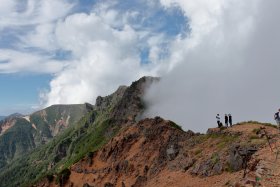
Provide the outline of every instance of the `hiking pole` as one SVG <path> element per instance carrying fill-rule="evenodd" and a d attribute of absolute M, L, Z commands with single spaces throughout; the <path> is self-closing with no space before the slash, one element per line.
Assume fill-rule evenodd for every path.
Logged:
<path fill-rule="evenodd" d="M 265 134 L 265 138 L 266 137 L 268 143 L 271 150 L 272 153 L 273 151 L 273 149 L 269 140 L 269 136 L 267 134 L 266 130 L 264 128 L 263 130 Z"/>
<path fill-rule="evenodd" d="M 278 156 L 280 152 L 279 150 L 279 146 L 277 145 L 277 141 L 276 139 L 275 145 L 276 151 L 276 155 L 275 162 L 278 160 Z"/>
<path fill-rule="evenodd" d="M 247 170 L 248 165 L 247 162 L 247 158 L 245 156 L 244 161 L 245 163 L 244 164 L 245 166 L 244 167 L 243 178 L 245 178 L 247 174 L 246 170 Z"/>

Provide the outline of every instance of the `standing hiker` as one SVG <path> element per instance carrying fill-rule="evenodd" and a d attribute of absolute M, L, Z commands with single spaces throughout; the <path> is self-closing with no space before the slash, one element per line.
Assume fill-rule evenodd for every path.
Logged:
<path fill-rule="evenodd" d="M 229 115 L 225 114 L 225 124 L 227 128 L 228 126 L 228 116 Z"/>
<path fill-rule="evenodd" d="M 279 129 L 280 127 L 280 115 L 279 117 L 280 108 L 277 113 L 276 111 L 275 115 L 274 113 L 274 118 L 278 126 Z"/>
<path fill-rule="evenodd" d="M 230 126 L 231 128 L 232 126 L 232 118 L 231 114 L 228 114 L 228 119 Z"/>
<path fill-rule="evenodd" d="M 217 119 L 217 123 L 219 128 L 222 126 L 220 121 L 220 117 L 219 114 L 217 114 L 216 119 Z"/>

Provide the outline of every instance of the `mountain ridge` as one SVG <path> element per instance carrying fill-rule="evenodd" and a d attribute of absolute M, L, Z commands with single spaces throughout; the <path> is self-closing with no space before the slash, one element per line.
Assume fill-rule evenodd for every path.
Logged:
<path fill-rule="evenodd" d="M 75 125 L 66 129 L 63 133 L 55 137 L 48 143 L 37 148 L 29 154 L 22 158 L 17 159 L 3 168 L 2 172 L 0 172 L 0 185 L 9 186 L 29 186 L 35 182 L 40 180 L 43 176 L 50 175 L 57 173 L 61 173 L 63 169 L 68 167 L 79 160 L 90 151 L 97 150 L 118 133 L 124 123 L 127 124 L 131 124 L 135 122 L 136 116 L 140 116 L 144 110 L 144 107 L 142 99 L 147 84 L 152 84 L 153 81 L 158 81 L 158 78 L 144 77 L 134 82 L 128 87 L 120 87 L 117 91 L 110 95 L 103 97 L 98 97 L 96 100 L 96 105 L 92 106 L 93 110 L 88 113 Z M 31 169 L 30 167 L 36 163 L 36 165 Z"/>
<path fill-rule="evenodd" d="M 0 172 L 0 186 L 11 187 L 17 186 L 50 187 L 66 186 L 77 187 L 104 187 L 125 187 L 130 186 L 135 187 L 174 186 L 233 187 L 262 185 L 267 186 L 279 186 L 280 168 L 276 168 L 272 165 L 280 164 L 280 160 L 275 159 L 280 142 L 279 132 L 274 125 L 251 121 L 237 124 L 230 128 L 209 128 L 206 134 L 195 133 L 189 130 L 185 131 L 177 124 L 169 120 L 165 120 L 160 117 L 142 119 L 142 115 L 146 108 L 143 98 L 145 92 L 153 83 L 161 79 L 150 77 L 143 77 L 128 86 L 121 86 L 112 94 L 102 97 L 97 97 L 95 105 L 89 105 L 88 112 L 76 123 L 63 131 L 48 142 L 35 148 L 29 153 L 15 159 L 3 167 Z M 27 121 L 25 116 L 20 118 L 28 128 L 35 130 Z M 45 117 L 44 112 L 40 111 L 36 115 Z M 61 111 L 57 110 L 51 116 L 55 116 Z"/>
<path fill-rule="evenodd" d="M 91 187 L 95 186 L 114 187 L 125 187 L 129 186 L 134 187 L 149 187 L 160 186 L 164 187 L 175 186 L 188 186 L 217 187 L 226 186 L 230 187 L 247 186 L 253 186 L 258 183 L 267 186 L 272 186 L 279 183 L 277 175 L 268 177 L 271 179 L 267 180 L 267 173 L 272 166 L 270 165 L 274 158 L 274 154 L 270 152 L 264 133 L 265 133 L 280 144 L 280 139 L 277 135 L 278 131 L 275 126 L 254 122 L 247 122 L 235 125 L 231 128 L 226 129 L 210 128 L 206 134 L 195 133 L 191 131 L 184 131 L 172 121 L 166 120 L 159 117 L 149 119 L 144 119 L 136 123 L 123 126 L 122 130 L 106 144 L 100 149 L 92 152 L 76 163 L 64 171 L 59 175 L 43 179 L 35 186 L 40 187 L 47 187 L 70 186 L 74 187 L 83 186 Z M 243 154 L 249 155 L 248 165 L 244 166 L 244 159 Z M 264 180 L 260 182 L 256 181 L 257 177 Z M 280 168 L 273 172 L 280 172 Z M 247 175 L 243 177 L 245 170 Z M 250 151 L 254 151 L 252 155 Z"/>

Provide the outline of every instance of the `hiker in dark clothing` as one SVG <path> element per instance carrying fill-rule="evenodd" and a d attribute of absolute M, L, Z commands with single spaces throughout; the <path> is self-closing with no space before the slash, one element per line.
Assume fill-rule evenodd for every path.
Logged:
<path fill-rule="evenodd" d="M 228 119 L 230 126 L 231 128 L 232 126 L 232 118 L 231 114 L 228 115 Z"/>
<path fill-rule="evenodd" d="M 280 108 L 277 113 L 276 111 L 275 115 L 274 113 L 274 118 L 277 124 L 279 129 L 280 129 L 280 115 L 279 117 Z"/>
<path fill-rule="evenodd" d="M 220 121 L 220 117 L 218 113 L 216 117 L 218 126 L 220 128 L 222 125 Z"/>
<path fill-rule="evenodd" d="M 227 128 L 228 126 L 228 116 L 229 115 L 225 114 L 225 124 Z"/>

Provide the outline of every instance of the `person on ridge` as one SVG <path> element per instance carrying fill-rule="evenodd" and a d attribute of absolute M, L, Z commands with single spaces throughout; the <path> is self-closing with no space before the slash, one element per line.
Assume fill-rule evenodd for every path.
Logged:
<path fill-rule="evenodd" d="M 274 118 L 277 124 L 279 129 L 280 129 L 280 116 L 279 115 L 280 109 L 274 114 Z"/>
<path fill-rule="evenodd" d="M 232 118 L 231 114 L 228 114 L 228 119 L 230 126 L 231 128 L 232 126 Z"/>
<path fill-rule="evenodd" d="M 229 115 L 225 114 L 225 126 L 228 127 L 228 116 Z"/>
<path fill-rule="evenodd" d="M 222 126 L 220 121 L 220 117 L 219 114 L 217 114 L 216 119 L 217 119 L 217 123 L 219 128 Z"/>

